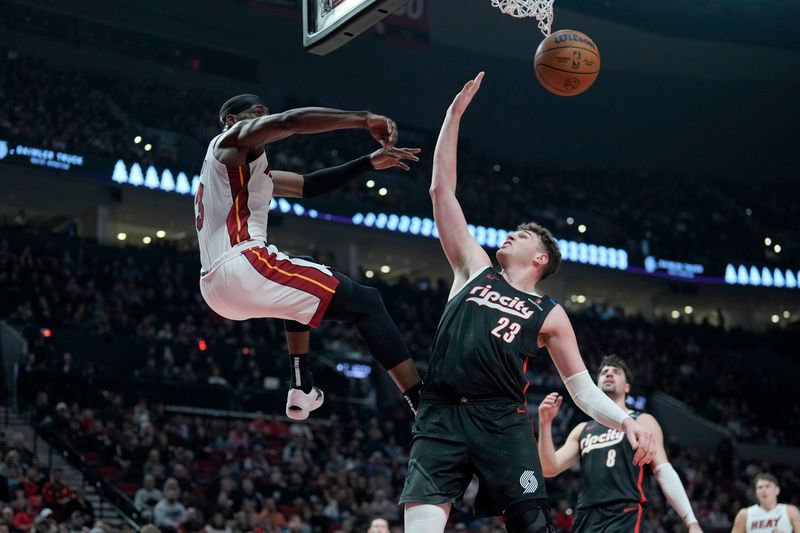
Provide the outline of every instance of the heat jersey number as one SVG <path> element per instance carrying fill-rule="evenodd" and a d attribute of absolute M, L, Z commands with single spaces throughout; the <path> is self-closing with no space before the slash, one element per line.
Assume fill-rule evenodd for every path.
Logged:
<path fill-rule="evenodd" d="M 198 231 L 202 229 L 204 221 L 204 215 L 203 194 L 204 188 L 203 184 L 199 184 L 195 199 L 195 203 L 197 207 L 196 228 Z"/>
<path fill-rule="evenodd" d="M 516 336 L 521 331 L 521 327 L 518 323 L 512 322 L 506 316 L 499 319 L 497 327 L 492 330 L 492 335 L 502 339 L 508 343 L 512 343 Z"/>
<path fill-rule="evenodd" d="M 612 449 L 607 452 L 606 466 L 610 468 L 614 466 L 615 465 L 616 455 L 616 450 Z"/>

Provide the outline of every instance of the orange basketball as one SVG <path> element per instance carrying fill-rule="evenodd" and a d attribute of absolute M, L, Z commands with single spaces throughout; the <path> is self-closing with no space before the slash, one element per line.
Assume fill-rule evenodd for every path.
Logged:
<path fill-rule="evenodd" d="M 544 88 L 556 95 L 565 96 L 571 96 L 580 94 L 587 90 L 594 82 L 598 75 L 600 68 L 600 57 L 598 48 L 592 40 L 583 33 L 573 30 L 559 30 L 543 40 L 537 49 L 534 61 L 534 67 L 537 78 Z"/>

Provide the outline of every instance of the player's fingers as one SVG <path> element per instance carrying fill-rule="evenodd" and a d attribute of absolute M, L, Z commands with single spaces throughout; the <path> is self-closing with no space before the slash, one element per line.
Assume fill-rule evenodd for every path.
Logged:
<path fill-rule="evenodd" d="M 415 161 L 419 161 L 419 159 L 414 153 L 410 152 L 405 149 L 394 149 L 394 155 L 400 159 L 405 159 Z"/>
<path fill-rule="evenodd" d="M 410 167 L 404 163 L 398 160 L 394 166 L 401 168 L 406 171 L 410 170 Z"/>
<path fill-rule="evenodd" d="M 480 86 L 483 78 L 485 74 L 485 72 L 481 71 L 476 77 L 474 81 L 474 90 L 477 90 Z"/>
<path fill-rule="evenodd" d="M 561 406 L 563 401 L 563 397 L 559 396 L 555 402 L 556 407 L 560 407 Z"/>

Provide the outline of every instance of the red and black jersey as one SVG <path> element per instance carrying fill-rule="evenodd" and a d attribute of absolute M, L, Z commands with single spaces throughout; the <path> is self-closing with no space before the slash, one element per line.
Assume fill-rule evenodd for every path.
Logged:
<path fill-rule="evenodd" d="M 643 489 L 645 478 L 645 466 L 633 466 L 634 452 L 624 432 L 609 428 L 593 420 L 587 423 L 581 432 L 579 439 L 581 474 L 581 488 L 578 498 L 578 509 L 588 508 L 617 502 L 645 503 L 646 499 Z M 632 412 L 631 417 L 636 420 L 640 413 Z"/>

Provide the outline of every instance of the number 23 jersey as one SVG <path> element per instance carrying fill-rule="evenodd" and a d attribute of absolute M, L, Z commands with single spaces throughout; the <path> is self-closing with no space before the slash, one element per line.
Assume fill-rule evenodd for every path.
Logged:
<path fill-rule="evenodd" d="M 429 394 L 457 399 L 504 398 L 523 404 L 527 380 L 525 376 L 527 357 L 537 354 L 539 332 L 546 317 L 556 304 L 550 297 L 518 291 L 489 266 L 471 277 L 460 291 L 448 301 L 437 329 L 423 395 Z"/>

